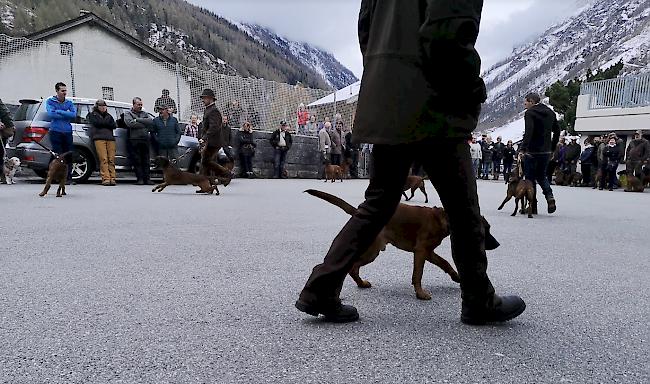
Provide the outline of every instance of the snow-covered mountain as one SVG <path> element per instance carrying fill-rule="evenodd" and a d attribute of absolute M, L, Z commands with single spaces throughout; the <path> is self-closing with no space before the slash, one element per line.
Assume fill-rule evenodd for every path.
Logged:
<path fill-rule="evenodd" d="M 344 66 L 330 53 L 306 43 L 292 41 L 278 35 L 269 29 L 259 25 L 236 23 L 239 28 L 260 43 L 272 49 L 294 58 L 308 67 L 312 69 L 323 77 L 329 85 L 337 89 L 343 88 L 357 81 L 356 77 L 349 69 Z"/>
<path fill-rule="evenodd" d="M 629 65 L 624 66 L 623 73 L 650 72 L 650 0 L 595 0 L 578 14 L 546 31 L 539 39 L 515 49 L 509 57 L 493 66 L 483 74 L 488 90 L 488 99 L 484 107 L 479 129 L 483 130 L 506 125 L 516 118 L 523 109 L 522 100 L 526 93 L 533 91 L 543 94 L 548 86 L 558 80 L 564 81 L 585 75 L 587 69 L 607 68 L 621 60 Z"/>

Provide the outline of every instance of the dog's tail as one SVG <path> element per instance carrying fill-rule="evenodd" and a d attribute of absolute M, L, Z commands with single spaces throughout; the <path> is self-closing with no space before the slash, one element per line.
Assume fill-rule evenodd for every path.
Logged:
<path fill-rule="evenodd" d="M 357 209 L 351 205 L 340 198 L 337 197 L 328 193 L 312 189 L 307 189 L 309 190 L 303 191 L 313 196 L 317 197 L 326 201 L 340 208 L 348 214 L 353 215 L 357 213 Z"/>

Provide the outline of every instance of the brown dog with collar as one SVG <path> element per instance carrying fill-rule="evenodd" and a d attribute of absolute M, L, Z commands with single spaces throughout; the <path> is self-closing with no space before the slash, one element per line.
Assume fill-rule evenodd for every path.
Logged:
<path fill-rule="evenodd" d="M 338 178 L 342 183 L 343 179 L 342 178 L 343 172 L 342 168 L 338 165 L 326 164 L 325 167 L 325 181 L 326 183 L 329 179 L 333 184 Z"/>
<path fill-rule="evenodd" d="M 59 184 L 57 191 L 56 197 L 61 197 L 67 195 L 65 190 L 66 180 L 67 182 L 68 165 L 72 163 L 73 152 L 70 151 L 57 156 L 49 164 L 46 182 L 44 189 L 38 196 L 44 197 L 48 192 L 53 182 L 58 182 Z"/>
<path fill-rule="evenodd" d="M 435 207 L 414 206 L 400 203 L 390 221 L 382 230 L 368 249 L 351 268 L 349 274 L 360 288 L 370 288 L 371 284 L 367 281 L 360 278 L 359 273 L 360 268 L 374 261 L 378 256 L 380 252 L 385 250 L 387 244 L 391 244 L 400 249 L 415 254 L 412 281 L 418 299 L 425 300 L 431 299 L 430 293 L 423 289 L 421 283 L 425 261 L 429 261 L 439 267 L 450 276 L 453 281 L 460 282 L 459 275 L 449 263 L 433 251 L 449 234 L 448 220 L 444 209 Z M 310 189 L 305 192 L 324 200 L 340 208 L 350 215 L 356 215 L 357 209 L 340 198 L 324 192 Z M 482 218 L 486 233 L 485 248 L 489 250 L 495 249 L 499 244 L 489 231 L 490 226 L 484 218 Z"/>
<path fill-rule="evenodd" d="M 425 203 L 428 203 L 428 197 L 425 188 L 425 183 L 426 177 L 414 176 L 408 176 L 403 189 L 403 195 L 406 199 L 406 201 L 410 201 L 414 196 L 415 191 L 418 189 L 424 194 L 425 198 Z M 410 199 L 405 192 L 410 189 L 411 193 Z"/>
<path fill-rule="evenodd" d="M 168 186 L 171 185 L 193 185 L 201 188 L 195 193 L 202 193 L 211 194 L 215 191 L 218 196 L 220 191 L 217 188 L 216 183 L 212 182 L 207 176 L 182 171 L 173 166 L 167 158 L 160 156 L 156 158 L 157 165 L 163 169 L 163 183 L 154 186 L 151 192 L 160 192 Z"/>
<path fill-rule="evenodd" d="M 533 205 L 536 201 L 535 187 L 531 181 L 523 179 L 517 174 L 512 174 L 509 181 L 507 191 L 507 196 L 498 208 L 500 211 L 508 201 L 514 197 L 515 197 L 515 209 L 511 216 L 516 216 L 519 202 L 521 201 L 522 207 L 522 214 L 527 206 L 527 210 L 528 218 L 533 218 Z"/>

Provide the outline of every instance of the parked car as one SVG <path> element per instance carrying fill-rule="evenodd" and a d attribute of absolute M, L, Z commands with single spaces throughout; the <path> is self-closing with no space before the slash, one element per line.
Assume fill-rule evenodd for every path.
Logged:
<path fill-rule="evenodd" d="M 23 165 L 33 170 L 39 176 L 45 178 L 51 157 L 50 153 L 38 144 L 51 149 L 48 133 L 50 121 L 46 111 L 44 100 L 30 99 L 23 99 L 15 114 L 14 118 L 16 133 L 7 145 L 8 155 L 18 157 Z M 91 111 L 96 100 L 81 98 L 69 98 L 74 102 L 77 109 L 77 118 L 72 122 L 73 132 L 73 147 L 77 153 L 72 168 L 72 177 L 75 182 L 85 182 L 98 168 L 98 159 L 93 142 L 88 135 L 89 125 L 86 119 L 87 114 Z M 198 139 L 182 135 L 178 147 L 178 152 L 182 157 L 178 162 L 178 166 L 183 170 L 189 170 L 196 171 L 200 162 L 200 155 L 198 151 Z M 131 171 L 132 169 L 127 153 L 127 130 L 123 128 L 118 128 L 113 132 L 116 139 L 116 171 Z M 123 113 L 133 107 L 130 103 L 107 101 L 108 111 L 117 121 Z M 153 158 L 155 154 L 153 147 L 150 152 Z M 152 171 L 156 172 L 153 166 L 152 160 Z"/>

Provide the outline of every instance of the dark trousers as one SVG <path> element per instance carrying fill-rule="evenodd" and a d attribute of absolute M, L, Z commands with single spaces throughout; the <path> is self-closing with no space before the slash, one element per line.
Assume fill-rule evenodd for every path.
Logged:
<path fill-rule="evenodd" d="M 477 189 L 467 140 L 437 139 L 402 145 L 374 145 L 369 185 L 365 193 L 365 200 L 335 238 L 323 262 L 314 268 L 300 296 L 302 301 L 324 305 L 336 304 L 345 277 L 353 265 L 374 241 L 379 233 L 392 217 L 401 199 L 402 191 L 412 163 L 416 160 L 420 161 L 437 191 L 448 215 L 451 236 L 452 254 L 460 276 L 463 301 L 473 307 L 491 306 L 495 292 L 486 273 L 487 261 L 485 250 L 485 234 L 481 219 Z"/>
<path fill-rule="evenodd" d="M 330 154 L 330 161 L 332 165 L 341 165 L 341 154 Z"/>
<path fill-rule="evenodd" d="M 149 141 L 145 139 L 141 140 L 128 140 L 127 146 L 129 158 L 135 173 L 138 181 L 148 182 L 150 178 L 150 160 Z"/>
<path fill-rule="evenodd" d="M 509 178 L 512 171 L 513 163 L 513 161 L 508 161 L 504 160 L 503 165 L 503 172 L 504 180 L 507 182 Z"/>
<path fill-rule="evenodd" d="M 209 146 L 205 145 L 201 151 L 201 168 L 200 173 L 204 175 L 228 176 L 230 175 L 230 171 L 215 161 L 214 158 L 220 148 L 213 146 Z"/>
<path fill-rule="evenodd" d="M 592 165 L 590 164 L 581 163 L 581 172 L 583 176 L 583 185 L 590 185 L 592 182 Z"/>
<path fill-rule="evenodd" d="M 72 132 L 49 132 L 49 136 L 50 142 L 52 146 L 52 151 L 58 154 L 62 154 L 69 151 L 73 151 L 73 137 Z M 69 182 L 72 178 L 72 164 L 68 165 L 67 179 Z"/>
<path fill-rule="evenodd" d="M 240 167 L 241 169 L 240 174 L 245 176 L 246 174 L 254 172 L 253 171 L 253 164 L 252 166 L 253 155 L 251 154 L 247 154 L 241 153 L 239 154 L 240 162 Z"/>
<path fill-rule="evenodd" d="M 546 171 L 546 176 L 549 184 L 549 186 L 553 179 L 553 176 L 558 165 L 559 164 L 555 161 L 549 161 Z"/>
<path fill-rule="evenodd" d="M 285 150 L 280 149 L 276 148 L 275 150 L 274 159 L 274 176 L 278 178 L 279 178 L 283 177 L 282 173 L 284 169 L 286 160 L 287 151 Z"/>
<path fill-rule="evenodd" d="M 358 174 L 359 152 L 356 150 L 352 150 L 350 153 L 350 166 L 349 170 L 350 176 L 351 178 L 356 179 L 359 177 Z"/>
<path fill-rule="evenodd" d="M 5 145 L 7 140 L 9 139 L 4 139 L 1 135 L 0 137 L 0 180 L 5 180 L 4 169 Z"/>
<path fill-rule="evenodd" d="M 617 179 L 616 174 L 618 164 L 616 161 L 611 163 L 605 163 L 601 168 L 602 176 L 600 180 L 600 188 L 606 188 L 612 189 L 616 184 Z"/>
<path fill-rule="evenodd" d="M 501 172 L 500 165 L 501 167 L 501 159 L 497 160 L 493 160 L 493 174 L 496 179 L 498 179 L 498 177 Z"/>
<path fill-rule="evenodd" d="M 546 174 L 549 164 L 550 154 L 527 154 L 524 158 L 524 169 L 525 179 L 532 181 L 534 185 L 539 184 L 544 194 L 547 198 L 553 196 L 553 192 L 552 190 Z"/>

